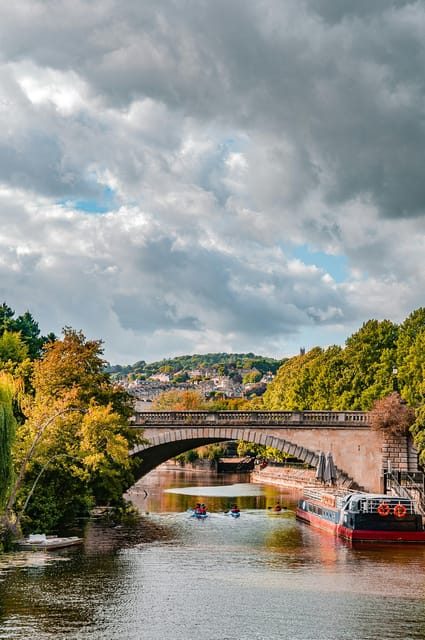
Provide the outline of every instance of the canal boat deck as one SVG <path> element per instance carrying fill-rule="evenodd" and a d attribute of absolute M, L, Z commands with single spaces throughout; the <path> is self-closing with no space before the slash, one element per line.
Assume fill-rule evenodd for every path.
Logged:
<path fill-rule="evenodd" d="M 306 488 L 302 499 L 300 499 L 296 513 L 297 519 L 313 526 L 329 532 L 339 537 L 352 541 L 397 542 L 425 542 L 425 531 L 422 516 L 416 512 L 415 505 L 412 499 L 387 494 L 349 493 L 338 491 L 322 491 L 315 488 Z"/>

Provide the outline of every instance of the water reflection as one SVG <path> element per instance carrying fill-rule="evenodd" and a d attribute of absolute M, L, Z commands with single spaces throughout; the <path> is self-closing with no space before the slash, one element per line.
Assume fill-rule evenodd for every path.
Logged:
<path fill-rule="evenodd" d="M 185 511 L 197 502 L 208 502 L 209 511 L 213 512 L 226 511 L 231 503 L 236 500 L 241 508 L 254 510 L 271 508 L 278 499 L 283 503 L 286 498 L 295 502 L 298 496 L 298 492 L 285 492 L 279 488 L 253 484 L 248 483 L 246 474 L 225 474 L 219 475 L 202 472 L 187 473 L 177 468 L 163 469 L 159 472 L 153 472 L 137 483 L 128 494 L 129 499 L 143 512 L 170 512 Z"/>
<path fill-rule="evenodd" d="M 153 473 L 132 489 L 130 496 L 144 514 L 138 526 L 105 529 L 96 521 L 87 529 L 84 549 L 48 554 L 18 554 L 0 557 L 0 639 L 61 640 L 65 638 L 105 640 L 172 640 L 290 640 L 418 639 L 425 637 L 425 548 L 392 545 L 353 547 L 296 521 L 294 511 L 298 493 L 271 487 L 246 485 L 241 477 L 209 477 L 163 471 Z M 185 510 L 197 499 L 208 502 L 210 516 L 204 523 L 189 517 Z M 243 511 L 237 520 L 224 515 L 229 499 L 236 499 Z M 267 509 L 278 499 L 289 508 L 276 516 Z"/>

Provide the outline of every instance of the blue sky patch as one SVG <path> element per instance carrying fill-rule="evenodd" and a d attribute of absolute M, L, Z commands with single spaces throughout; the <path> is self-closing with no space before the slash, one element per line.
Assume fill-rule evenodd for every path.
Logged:
<path fill-rule="evenodd" d="M 115 192 L 107 186 L 99 198 L 91 198 L 78 200 L 68 199 L 59 201 L 58 204 L 67 208 L 70 208 L 87 213 L 94 214 L 102 214 L 111 211 L 115 206 Z"/>
<path fill-rule="evenodd" d="M 306 243 L 292 249 L 292 256 L 298 259 L 307 265 L 313 265 L 324 270 L 331 275 L 336 282 L 342 282 L 346 280 L 348 275 L 348 261 L 346 257 L 342 255 L 326 254 L 327 253 L 312 250 Z"/>

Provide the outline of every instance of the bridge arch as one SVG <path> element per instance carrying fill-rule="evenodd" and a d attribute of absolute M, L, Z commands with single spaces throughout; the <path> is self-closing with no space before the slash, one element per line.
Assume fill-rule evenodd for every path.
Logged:
<path fill-rule="evenodd" d="M 408 472 L 418 472 L 418 456 L 411 436 L 390 436 L 370 428 L 370 413 L 358 411 L 190 411 L 136 411 L 131 423 L 134 428 L 143 429 L 143 434 L 148 444 L 140 445 L 128 453 L 142 459 L 138 474 L 139 479 L 163 462 L 186 451 L 203 445 L 232 440 L 241 440 L 275 448 L 288 453 L 313 466 L 317 464 L 319 452 L 331 451 L 337 470 L 337 485 L 364 487 L 366 491 L 379 492 L 383 489 L 384 473 L 390 463 L 393 469 Z"/>
<path fill-rule="evenodd" d="M 222 428 L 217 436 L 211 435 L 211 429 L 207 428 L 194 430 L 191 428 L 175 430 L 156 434 L 149 438 L 149 443 L 137 446 L 129 454 L 133 457 L 140 457 L 143 461 L 136 478 L 139 479 L 164 462 L 186 451 L 209 444 L 228 441 L 240 440 L 274 448 L 297 458 L 308 465 L 317 466 L 319 456 L 317 452 L 277 436 L 269 434 L 263 431 L 252 429 Z M 337 468 L 337 472 L 341 482 L 349 484 L 354 482 L 344 471 Z"/>

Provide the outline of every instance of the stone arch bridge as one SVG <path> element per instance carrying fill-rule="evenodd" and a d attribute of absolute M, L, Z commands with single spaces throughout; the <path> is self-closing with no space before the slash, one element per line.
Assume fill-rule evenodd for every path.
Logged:
<path fill-rule="evenodd" d="M 234 440 L 241 440 L 275 448 L 294 456 L 311 465 L 316 467 L 320 452 L 332 452 L 338 475 L 337 484 L 348 487 L 359 487 L 372 492 L 382 492 L 384 472 L 390 462 L 393 469 L 410 472 L 418 472 L 418 457 L 410 436 L 384 437 L 382 433 L 371 429 L 368 412 L 354 411 L 303 411 L 299 412 L 283 411 L 174 411 L 140 412 L 136 411 L 131 426 L 142 428 L 147 444 L 138 445 L 129 455 L 143 458 L 138 477 L 143 476 L 162 463 L 188 450 L 208 444 Z"/>

